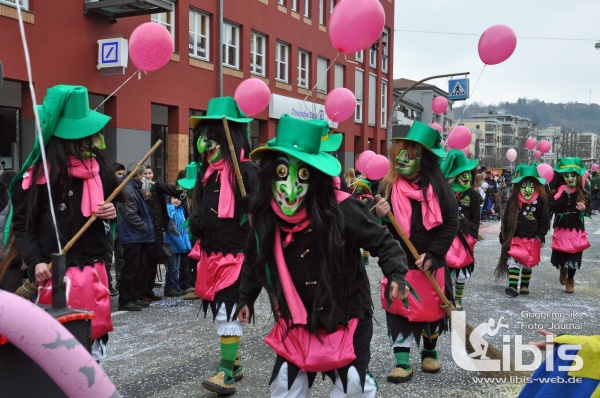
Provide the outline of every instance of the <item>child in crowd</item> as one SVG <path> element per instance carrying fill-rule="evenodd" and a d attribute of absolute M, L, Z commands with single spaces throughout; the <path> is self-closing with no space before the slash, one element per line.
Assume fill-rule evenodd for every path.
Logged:
<path fill-rule="evenodd" d="M 165 236 L 165 243 L 169 244 L 173 251 L 173 255 L 167 257 L 165 266 L 167 266 L 164 289 L 164 295 L 168 297 L 175 297 L 180 296 L 181 289 L 179 283 L 179 271 L 181 262 L 182 254 L 188 253 L 191 249 L 191 245 L 187 227 L 184 225 L 186 218 L 184 209 L 181 205 L 181 199 L 178 197 L 170 197 L 170 203 L 167 203 L 167 211 L 169 216 L 172 221 Z"/>

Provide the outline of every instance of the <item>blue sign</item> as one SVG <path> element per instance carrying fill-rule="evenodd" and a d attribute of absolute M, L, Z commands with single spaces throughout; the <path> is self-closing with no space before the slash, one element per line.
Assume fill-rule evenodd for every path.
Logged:
<path fill-rule="evenodd" d="M 119 49 L 118 47 L 120 42 L 117 41 L 113 42 L 108 42 L 102 43 L 101 48 L 101 61 L 103 64 L 110 63 L 116 63 L 118 60 Z"/>
<path fill-rule="evenodd" d="M 449 81 L 448 95 L 448 99 L 455 100 L 460 100 L 469 98 L 469 81 L 467 77 L 463 79 L 455 79 Z"/>

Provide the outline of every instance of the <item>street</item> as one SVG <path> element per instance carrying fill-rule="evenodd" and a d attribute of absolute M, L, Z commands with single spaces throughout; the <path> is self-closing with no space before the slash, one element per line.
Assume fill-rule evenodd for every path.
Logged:
<path fill-rule="evenodd" d="M 219 360 L 219 342 L 211 315 L 204 319 L 199 300 L 186 301 L 180 298 L 166 298 L 153 304 L 141 312 L 116 312 L 116 297 L 112 297 L 114 330 L 108 344 L 108 358 L 100 363 L 123 397 L 217 397 L 200 386 L 202 380 L 214 372 Z M 485 239 L 477 243 L 475 251 L 476 268 L 465 288 L 463 304 L 467 323 L 475 326 L 493 319 L 506 325 L 494 337 L 486 336 L 486 340 L 495 348 L 502 349 L 503 335 L 510 335 L 511 352 L 514 358 L 516 335 L 522 335 L 523 343 L 542 340 L 535 330 L 542 328 L 557 334 L 600 334 L 600 325 L 597 321 L 600 292 L 600 216 L 594 216 L 592 220 L 586 219 L 586 227 L 592 247 L 584 252 L 582 267 L 575 276 L 575 294 L 566 294 L 558 281 L 559 272 L 550 264 L 551 229 L 546 238 L 546 246 L 542 250 L 542 261 L 533 271 L 529 295 L 512 298 L 505 294 L 506 281 L 495 282 L 492 274 L 500 254 L 498 239 L 500 223 L 495 221 L 483 222 L 479 232 Z M 378 283 L 382 275 L 375 258 L 371 258 L 369 268 L 375 312 L 370 369 L 379 384 L 378 397 L 515 397 L 526 381 L 517 379 L 510 383 L 476 381 L 475 377 L 486 377 L 484 372 L 477 373 L 463 370 L 456 365 L 451 354 L 451 333 L 443 334 L 438 341 L 439 356 L 442 368 L 438 374 L 427 374 L 420 371 L 419 348 L 411 348 L 411 364 L 414 369 L 414 377 L 406 384 L 394 384 L 387 382 L 386 375 L 396 364 L 386 331 L 385 316 L 380 304 Z M 237 397 L 269 397 L 269 380 L 275 355 L 262 339 L 270 330 L 273 320 L 270 314 L 270 306 L 263 291 L 256 305 L 256 324 L 247 325 L 240 345 L 241 363 L 244 367 L 244 379 L 236 384 Z M 312 397 L 327 397 L 331 386 L 331 380 L 317 377 L 312 389 Z M 532 356 L 524 355 L 524 364 L 531 363 Z M 162 291 L 157 288 L 156 293 L 162 295 Z"/>

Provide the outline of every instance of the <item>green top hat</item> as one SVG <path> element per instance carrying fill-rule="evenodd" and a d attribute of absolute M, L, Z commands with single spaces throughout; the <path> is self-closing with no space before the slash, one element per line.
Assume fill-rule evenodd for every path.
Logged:
<path fill-rule="evenodd" d="M 323 152 L 321 146 L 321 140 L 323 128 L 317 124 L 312 122 L 294 118 L 287 114 L 283 114 L 279 121 L 275 138 L 267 142 L 265 147 L 258 148 L 250 153 L 250 158 L 254 160 L 260 160 L 263 155 L 268 151 L 275 151 L 284 153 L 295 157 L 299 159 L 330 176 L 338 176 L 341 171 L 341 166 L 338 160 L 328 153 Z"/>
<path fill-rule="evenodd" d="M 206 115 L 202 116 L 194 116 L 190 117 L 190 124 L 192 128 L 195 128 L 198 123 L 203 120 L 221 120 L 224 115 L 227 120 L 240 123 L 250 123 L 254 118 L 249 118 L 239 107 L 237 103 L 233 97 L 216 97 L 209 100 L 207 108 Z"/>
<path fill-rule="evenodd" d="M 537 180 L 540 184 L 544 185 L 547 181 L 539 175 L 536 165 L 530 165 L 522 164 L 516 167 L 515 173 L 516 177 L 512 181 L 513 185 L 519 183 L 522 179 L 529 178 L 533 178 Z"/>
<path fill-rule="evenodd" d="M 309 120 L 310 123 L 314 123 L 322 129 L 321 134 L 321 151 L 326 152 L 334 152 L 338 150 L 341 144 L 344 136 L 340 133 L 335 133 L 329 134 L 329 125 L 327 121 L 321 120 Z"/>
<path fill-rule="evenodd" d="M 473 170 L 477 165 L 478 161 L 474 159 L 469 160 L 462 150 L 454 149 L 450 149 L 446 158 L 441 165 L 441 169 L 443 174 L 446 178 L 450 178 L 455 177 L 463 173 L 463 172 Z"/>
<path fill-rule="evenodd" d="M 440 158 L 445 158 L 447 155 L 441 144 L 441 137 L 438 131 L 419 121 L 415 120 L 406 137 L 400 137 L 392 138 L 392 140 L 406 140 L 416 142 L 424 146 L 428 150 L 436 155 Z"/>
<path fill-rule="evenodd" d="M 37 105 L 44 147 L 53 135 L 63 139 L 75 140 L 90 136 L 98 132 L 107 124 L 111 117 L 95 111 L 89 108 L 88 89 L 82 86 L 64 85 L 58 85 L 48 89 L 42 105 Z M 10 185 L 9 192 L 11 196 L 14 191 L 14 186 L 32 164 L 38 161 L 41 154 L 39 139 L 36 138 L 31 152 Z"/>
<path fill-rule="evenodd" d="M 351 185 L 355 187 L 360 186 L 370 193 L 371 193 L 371 183 L 367 180 L 362 179 L 358 179 Z"/>
<path fill-rule="evenodd" d="M 37 106 L 40 122 L 44 137 L 56 136 L 60 138 L 74 140 L 90 136 L 100 131 L 108 122 L 112 118 L 89 108 L 88 89 L 82 86 L 58 85 L 48 89 L 42 104 Z"/>
<path fill-rule="evenodd" d="M 198 167 L 196 162 L 192 162 L 186 166 L 185 174 L 185 178 L 177 180 L 177 183 L 182 187 L 189 190 L 195 187 L 198 171 Z"/>
<path fill-rule="evenodd" d="M 554 171 L 560 173 L 575 172 L 581 176 L 585 175 L 586 170 L 584 165 L 582 163 L 582 159 L 579 157 L 564 157 L 558 159 L 554 167 Z"/>

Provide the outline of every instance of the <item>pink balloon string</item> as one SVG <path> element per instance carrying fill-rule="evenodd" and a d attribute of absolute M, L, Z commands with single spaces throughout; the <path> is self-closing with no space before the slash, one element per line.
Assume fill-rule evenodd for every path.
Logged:
<path fill-rule="evenodd" d="M 124 83 L 123 83 L 103 100 L 94 110 L 96 110 L 99 108 L 110 98 L 119 90 L 131 79 L 139 72 L 141 77 L 141 73 L 142 71 L 138 69 L 127 79 L 126 79 Z M 144 72 L 144 74 L 147 74 L 147 72 Z"/>
<path fill-rule="evenodd" d="M 338 52 L 338 53 L 334 59 L 329 65 L 325 71 L 322 75 L 318 77 L 317 82 L 311 89 L 309 92 L 302 101 L 302 104 L 306 104 L 306 100 L 307 100 L 309 96 L 312 96 L 322 78 L 326 76 L 328 72 L 332 65 L 335 65 L 335 61 L 336 61 L 340 54 L 340 52 Z"/>

